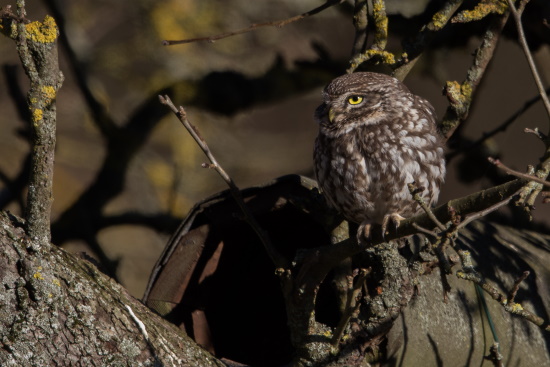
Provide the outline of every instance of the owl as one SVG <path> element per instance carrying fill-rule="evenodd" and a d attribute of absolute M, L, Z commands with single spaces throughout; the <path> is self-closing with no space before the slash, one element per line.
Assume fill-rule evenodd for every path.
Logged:
<path fill-rule="evenodd" d="M 368 72 L 360 72 L 341 76 L 333 80 L 324 90 L 322 104 L 316 109 L 314 117 L 320 128 L 314 150 L 314 170 L 318 183 L 329 205 L 342 214 L 347 220 L 360 224 L 361 235 L 368 239 L 372 223 L 382 224 L 382 235 L 386 234 L 387 225 L 391 222 L 397 227 L 400 221 L 417 213 L 421 209 L 410 193 L 407 184 L 414 182 L 422 189 L 421 196 L 430 205 L 436 202 L 445 176 L 444 141 L 437 128 L 434 109 L 428 101 L 411 93 L 405 85 L 395 78 L 383 74 Z"/>

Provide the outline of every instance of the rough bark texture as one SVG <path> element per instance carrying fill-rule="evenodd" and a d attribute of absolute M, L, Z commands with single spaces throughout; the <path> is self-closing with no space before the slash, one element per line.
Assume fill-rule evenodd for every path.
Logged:
<path fill-rule="evenodd" d="M 474 284 L 451 274 L 441 276 L 436 257 L 420 236 L 369 247 L 356 254 L 354 249 L 343 264 L 330 263 L 331 257 L 323 253 L 337 247 L 321 224 L 314 219 L 326 212 L 311 180 L 297 176 L 284 176 L 266 185 L 242 190 L 245 201 L 279 251 L 295 264 L 289 269 L 276 269 L 255 234 L 239 215 L 239 209 L 228 191 L 220 193 L 197 204 L 169 242 L 152 275 L 144 302 L 179 326 L 185 327 L 196 340 L 217 355 L 251 366 L 280 366 L 290 362 L 295 366 L 363 367 L 368 363 L 392 366 L 441 366 L 492 365 L 492 361 L 484 360 L 493 341 L 485 312 L 481 310 L 482 300 L 476 293 Z M 468 250 L 475 264 L 475 268 L 498 292 L 507 295 L 516 280 L 527 270 L 532 274 L 522 283 L 515 299 L 527 310 L 545 320 L 550 320 L 549 273 L 546 264 L 550 263 L 550 236 L 479 221 L 460 231 L 456 250 Z M 526 320 L 507 313 L 502 306 L 485 293 L 485 299 L 499 339 L 505 364 L 520 366 L 546 365 L 550 363 L 550 334 Z M 352 314 L 339 342 L 334 343 L 350 289 L 364 283 L 358 309 Z M 455 201 L 461 213 L 467 212 L 465 202 L 472 203 L 473 198 L 493 200 L 498 188 Z M 456 258 L 452 273 L 465 270 L 452 249 L 447 248 L 447 256 Z M 360 282 L 353 279 L 353 269 L 369 269 L 370 273 Z M 505 186 L 516 192 L 521 182 L 517 180 Z M 442 212 L 449 204 L 445 204 L 436 212 Z M 442 287 L 449 283 L 447 295 Z"/>
<path fill-rule="evenodd" d="M 418 278 L 418 292 L 396 321 L 388 336 L 388 364 L 406 366 L 493 366 L 493 362 L 485 359 L 493 342 L 493 336 L 480 300 L 472 283 L 450 275 L 446 277 L 452 289 L 445 303 L 439 267 L 430 274 Z M 460 233 L 463 246 L 471 251 L 477 268 L 490 284 L 506 294 L 523 271 L 527 270 L 532 273 L 521 285 L 516 300 L 526 309 L 548 320 L 550 313 L 550 295 L 548 287 L 550 276 L 547 265 L 550 260 L 550 236 L 479 221 L 472 224 Z M 524 319 L 512 315 L 488 295 L 484 295 L 500 344 L 504 365 L 511 366 L 537 366 L 550 365 L 550 334 Z"/>
<path fill-rule="evenodd" d="M 199 347 L 180 330 L 153 313 L 138 301 L 130 296 L 124 288 L 101 272 L 87 260 L 77 258 L 54 246 L 42 246 L 36 252 L 31 239 L 24 232 L 24 223 L 7 213 L 0 213 L 0 366 L 208 366 L 225 366 Z"/>

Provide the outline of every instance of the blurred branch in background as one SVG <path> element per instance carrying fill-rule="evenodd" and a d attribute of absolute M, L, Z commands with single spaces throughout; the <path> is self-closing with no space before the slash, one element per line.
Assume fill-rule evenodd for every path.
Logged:
<path fill-rule="evenodd" d="M 280 28 L 286 25 L 303 19 L 321 12 L 335 5 L 341 4 L 345 0 L 328 0 L 322 5 L 309 11 L 293 17 L 286 19 L 253 24 L 248 27 L 241 29 L 216 35 L 211 36 L 179 40 L 166 40 L 162 42 L 166 46 L 171 45 L 184 44 L 203 41 L 210 42 L 214 42 L 221 39 L 253 31 L 263 27 L 273 27 Z"/>

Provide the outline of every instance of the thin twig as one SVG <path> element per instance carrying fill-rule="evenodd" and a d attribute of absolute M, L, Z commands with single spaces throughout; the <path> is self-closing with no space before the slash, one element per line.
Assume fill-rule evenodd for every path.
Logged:
<path fill-rule="evenodd" d="M 537 127 L 533 129 L 529 128 L 525 128 L 524 131 L 526 133 L 532 134 L 536 135 L 539 139 L 543 140 L 547 139 L 547 136 L 543 133 L 542 133 Z"/>
<path fill-rule="evenodd" d="M 467 225 L 473 221 L 485 216 L 498 209 L 506 205 L 517 195 L 524 189 L 522 187 L 515 193 L 503 200 L 485 209 L 475 213 L 470 214 L 464 218 L 464 220 L 457 226 L 457 230 L 463 228 Z"/>
<path fill-rule="evenodd" d="M 162 44 L 166 46 L 180 44 L 185 44 L 204 41 L 209 42 L 214 42 L 218 40 L 233 36 L 250 32 L 262 27 L 275 27 L 280 28 L 290 23 L 295 22 L 316 14 L 328 8 L 343 2 L 345 0 L 327 0 L 324 4 L 314 9 L 296 16 L 286 19 L 253 24 L 245 28 L 212 36 L 202 37 L 180 40 L 164 40 Z"/>
<path fill-rule="evenodd" d="M 446 229 L 445 225 L 440 222 L 428 206 L 420 195 L 421 189 L 417 188 L 416 183 L 409 183 L 408 186 L 410 192 L 414 199 L 421 207 L 428 216 L 439 229 L 443 231 Z"/>
<path fill-rule="evenodd" d="M 486 356 L 485 359 L 492 361 L 493 365 L 496 367 L 503 367 L 504 365 L 502 361 L 503 357 L 499 350 L 499 344 L 498 342 L 494 342 L 494 343 L 490 348 L 490 352 L 489 356 Z"/>
<path fill-rule="evenodd" d="M 160 102 L 170 108 L 190 134 L 210 161 L 211 166 L 222 178 L 227 184 L 233 197 L 242 211 L 246 220 L 259 237 L 266 251 L 277 268 L 288 268 L 288 262 L 272 245 L 268 237 L 257 222 L 245 203 L 240 190 L 231 178 L 221 166 L 210 150 L 205 140 L 200 135 L 196 127 L 192 125 L 186 117 L 186 113 L 183 107 L 176 108 L 168 96 L 159 96 Z"/>
<path fill-rule="evenodd" d="M 480 286 L 483 291 L 491 296 L 495 300 L 500 303 L 504 310 L 508 312 L 519 316 L 547 331 L 550 331 L 550 323 L 542 318 L 529 311 L 525 310 L 521 304 L 514 302 L 509 302 L 507 297 L 492 285 L 488 283 L 476 272 L 466 272 L 458 271 L 455 275 L 459 278 L 471 281 Z"/>
<path fill-rule="evenodd" d="M 446 155 L 447 163 L 452 159 L 458 155 L 466 150 L 471 150 L 483 144 L 483 143 L 497 134 L 501 132 L 504 132 L 522 115 L 532 106 L 537 103 L 542 98 L 537 94 L 536 96 L 524 102 L 524 104 L 513 114 L 498 126 L 494 129 L 489 132 L 485 133 L 477 140 L 473 142 L 463 149 L 454 151 Z M 536 130 L 529 129 L 525 129 L 525 132 L 530 133 L 535 133 L 542 140 L 544 139 L 545 135 Z M 546 94 L 550 93 L 550 88 L 545 89 Z"/>
<path fill-rule="evenodd" d="M 550 102 L 546 93 L 539 73 L 534 62 L 532 55 L 529 49 L 522 25 L 521 16 L 525 7 L 529 0 L 519 0 L 519 9 L 516 9 L 513 1 L 507 0 L 510 11 L 513 15 L 518 33 L 518 38 L 527 60 L 532 74 L 544 104 L 547 113 L 550 118 Z M 541 182 L 532 180 L 525 188 L 521 195 L 521 200 L 524 204 L 527 214 L 534 205 L 535 200 L 542 189 Z M 541 163 L 538 165 L 536 175 L 541 179 L 546 179 L 550 170 L 550 139 L 545 139 L 546 150 L 544 155 L 540 160 Z M 550 129 L 548 135 L 550 135 Z"/>
<path fill-rule="evenodd" d="M 435 232 L 427 229 L 423 227 L 422 227 L 416 223 L 412 223 L 412 226 L 418 230 L 418 232 L 420 232 L 429 235 L 433 237 L 438 237 L 438 234 Z"/>
<path fill-rule="evenodd" d="M 539 73 L 536 66 L 531 53 L 525 36 L 521 19 L 521 16 L 525 7 L 529 0 L 524 0 L 520 1 L 520 7 L 518 11 L 515 6 L 513 0 L 507 0 L 510 11 L 513 16 L 515 21 L 518 34 L 519 41 L 522 47 L 534 79 L 537 85 L 541 99 L 542 99 L 548 115 L 550 119 L 550 102 L 547 95 L 544 87 Z"/>
<path fill-rule="evenodd" d="M 550 187 L 550 181 L 547 181 L 540 178 L 536 176 L 523 173 L 512 169 L 503 164 L 500 160 L 490 157 L 489 156 L 488 161 L 508 174 L 513 175 L 513 176 L 527 180 L 536 182 L 542 184 L 542 185 Z"/>
<path fill-rule="evenodd" d="M 515 281 L 513 286 L 511 290 L 508 295 L 508 301 L 509 303 L 513 303 L 519 289 L 520 284 L 530 275 L 530 271 L 524 271 L 524 273 Z"/>

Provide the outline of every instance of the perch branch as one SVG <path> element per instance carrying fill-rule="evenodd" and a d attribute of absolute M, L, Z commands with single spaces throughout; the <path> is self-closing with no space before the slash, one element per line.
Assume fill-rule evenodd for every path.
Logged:
<path fill-rule="evenodd" d="M 244 215 L 245 219 L 259 237 L 267 252 L 276 267 L 281 268 L 288 268 L 288 261 L 278 253 L 272 245 L 268 237 L 257 222 L 245 203 L 240 190 L 231 178 L 221 166 L 210 150 L 206 142 L 199 133 L 196 127 L 191 124 L 187 118 L 186 113 L 183 107 L 176 108 L 168 96 L 159 96 L 160 102 L 170 108 L 193 138 L 212 164 L 208 167 L 215 169 L 216 171 L 228 185 L 231 193 Z"/>
<path fill-rule="evenodd" d="M 328 0 L 322 5 L 305 13 L 286 19 L 253 24 L 245 28 L 212 36 L 202 37 L 180 40 L 164 40 L 163 45 L 167 46 L 171 45 L 184 44 L 203 41 L 212 42 L 229 37 L 250 32 L 263 27 L 274 27 L 281 28 L 290 23 L 295 22 L 316 14 L 326 9 L 343 2 L 345 0 Z"/>

